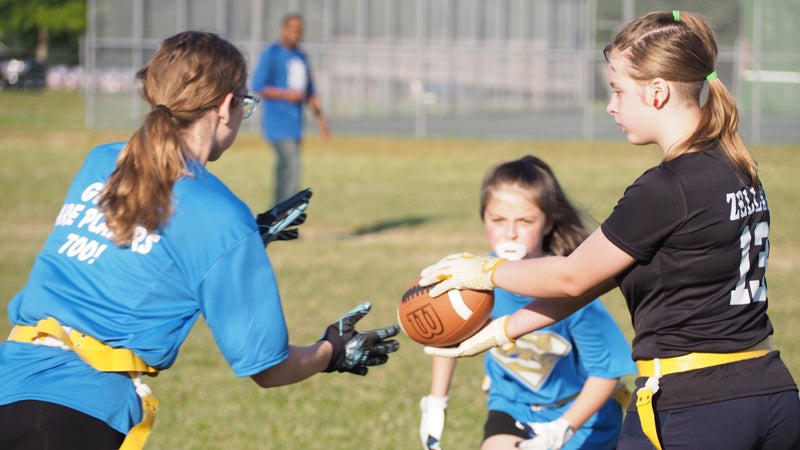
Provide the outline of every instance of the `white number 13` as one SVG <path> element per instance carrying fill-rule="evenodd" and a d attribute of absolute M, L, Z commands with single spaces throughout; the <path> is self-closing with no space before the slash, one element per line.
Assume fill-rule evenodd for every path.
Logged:
<path fill-rule="evenodd" d="M 767 297 L 766 283 L 763 277 L 759 280 L 748 280 L 747 276 L 750 270 L 750 251 L 758 251 L 758 268 L 766 270 L 769 251 L 769 242 L 767 238 L 769 233 L 769 224 L 766 222 L 759 222 L 755 227 L 751 236 L 750 226 L 746 226 L 740 236 L 741 260 L 739 268 L 739 279 L 734 290 L 731 290 L 730 305 L 740 305 L 766 301 Z"/>

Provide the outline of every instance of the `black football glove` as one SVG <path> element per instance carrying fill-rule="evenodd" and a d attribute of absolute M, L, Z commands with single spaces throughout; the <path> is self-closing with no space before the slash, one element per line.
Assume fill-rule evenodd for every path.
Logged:
<path fill-rule="evenodd" d="M 324 372 L 348 372 L 364 376 L 368 371 L 368 366 L 377 366 L 387 362 L 389 353 L 397 351 L 399 347 L 399 341 L 386 339 L 396 336 L 400 330 L 399 326 L 394 324 L 380 329 L 361 332 L 356 331 L 354 327 L 357 322 L 368 313 L 371 307 L 371 302 L 364 302 L 351 310 L 326 329 L 321 339 L 329 341 L 333 347 L 333 353 L 329 364 Z"/>
<path fill-rule="evenodd" d="M 305 222 L 306 218 L 305 210 L 307 209 L 309 201 L 312 195 L 312 190 L 307 188 L 282 201 L 267 211 L 256 216 L 256 221 L 258 225 L 265 248 L 271 241 L 288 240 L 296 239 L 299 235 L 297 228 L 288 228 L 298 226 Z"/>

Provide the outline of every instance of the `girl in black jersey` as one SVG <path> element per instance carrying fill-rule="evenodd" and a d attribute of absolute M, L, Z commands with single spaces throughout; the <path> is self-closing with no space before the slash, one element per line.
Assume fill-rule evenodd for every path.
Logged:
<path fill-rule="evenodd" d="M 739 116 L 735 102 L 715 71 L 717 48 L 711 27 L 704 18 L 691 12 L 651 12 L 624 26 L 605 50 L 612 95 L 607 110 L 633 145 L 657 144 L 665 154 L 662 162 L 639 177 L 625 192 L 608 219 L 569 256 L 514 261 L 463 254 L 451 255 L 422 271 L 421 285 L 435 285 L 430 292 L 434 296 L 454 288 L 491 289 L 496 287 L 538 299 L 514 314 L 497 319 L 455 349 L 425 348 L 429 354 L 454 357 L 473 355 L 560 320 L 603 293 L 619 285 L 626 300 L 634 325 L 633 356 L 638 368 L 637 391 L 629 407 L 617 449 L 800 449 L 800 401 L 794 380 L 768 338 L 774 332 L 767 313 L 767 286 L 765 276 L 769 251 L 770 209 L 754 162 L 737 132 Z M 701 105 L 701 91 L 707 83 L 709 95 Z"/>

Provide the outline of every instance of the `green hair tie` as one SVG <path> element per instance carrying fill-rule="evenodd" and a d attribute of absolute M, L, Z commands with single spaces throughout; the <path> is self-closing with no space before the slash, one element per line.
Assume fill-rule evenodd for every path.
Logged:
<path fill-rule="evenodd" d="M 672 12 L 674 21 L 676 22 L 680 22 L 680 11 L 678 10 L 673 10 Z"/>
<path fill-rule="evenodd" d="M 713 80 L 718 76 L 716 71 L 714 71 L 707 75 L 706 80 L 707 82 L 711 82 Z"/>

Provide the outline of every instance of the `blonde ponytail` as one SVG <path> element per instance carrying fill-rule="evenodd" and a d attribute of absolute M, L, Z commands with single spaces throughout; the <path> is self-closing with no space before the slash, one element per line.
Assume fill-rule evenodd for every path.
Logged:
<path fill-rule="evenodd" d="M 701 118 L 696 131 L 685 141 L 692 143 L 697 148 L 701 149 L 720 148 L 747 184 L 760 190 L 760 183 L 757 171 L 757 166 L 742 140 L 738 131 L 739 115 L 736 102 L 721 80 L 715 77 L 708 81 L 708 93 L 706 101 L 701 109 Z"/>

